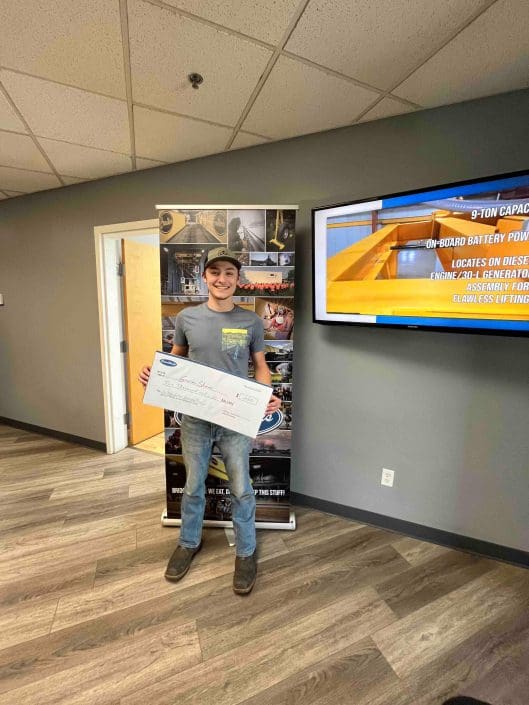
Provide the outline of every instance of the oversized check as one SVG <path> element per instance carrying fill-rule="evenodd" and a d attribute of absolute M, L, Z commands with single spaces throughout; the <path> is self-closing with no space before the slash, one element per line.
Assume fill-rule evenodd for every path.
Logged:
<path fill-rule="evenodd" d="M 188 359 L 158 351 L 155 355 L 143 401 L 146 404 L 175 411 L 211 422 L 251 437 L 255 438 L 265 414 L 265 410 L 272 392 L 271 387 L 246 378 L 240 377 Z"/>

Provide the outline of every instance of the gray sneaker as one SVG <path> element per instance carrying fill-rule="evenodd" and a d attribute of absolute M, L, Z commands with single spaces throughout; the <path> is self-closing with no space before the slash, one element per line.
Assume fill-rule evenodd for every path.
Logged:
<path fill-rule="evenodd" d="M 233 580 L 233 589 L 236 594 L 248 594 L 252 589 L 256 581 L 257 569 L 257 563 L 256 550 L 254 553 L 247 557 L 242 557 L 236 556 L 234 577 Z"/>
<path fill-rule="evenodd" d="M 202 542 L 197 548 L 186 548 L 179 545 L 170 557 L 165 574 L 165 578 L 170 581 L 178 581 L 185 576 L 189 569 L 194 556 L 202 548 Z"/>

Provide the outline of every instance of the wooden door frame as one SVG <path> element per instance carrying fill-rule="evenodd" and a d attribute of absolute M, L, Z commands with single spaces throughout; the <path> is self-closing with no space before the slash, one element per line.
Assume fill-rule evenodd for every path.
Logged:
<path fill-rule="evenodd" d="M 124 422 L 119 420 L 122 416 L 123 402 L 126 397 L 126 379 L 123 361 L 119 349 L 120 339 L 119 329 L 115 324 L 115 316 L 119 316 L 123 321 L 123 305 L 121 293 L 117 293 L 115 287 L 110 286 L 108 269 L 109 263 L 105 247 L 110 240 L 134 239 L 141 237 L 158 235 L 159 231 L 158 219 L 105 225 L 94 227 L 100 338 L 104 407 L 106 451 L 110 454 L 118 452 L 129 445 Z"/>

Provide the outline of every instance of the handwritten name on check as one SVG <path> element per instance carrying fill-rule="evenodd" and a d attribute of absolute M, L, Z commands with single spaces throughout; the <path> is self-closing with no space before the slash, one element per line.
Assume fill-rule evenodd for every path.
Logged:
<path fill-rule="evenodd" d="M 156 352 L 143 401 L 146 404 L 178 412 L 211 422 L 253 438 L 257 436 L 272 390 L 269 386 L 244 378 L 239 377 L 185 358 L 160 352 Z"/>

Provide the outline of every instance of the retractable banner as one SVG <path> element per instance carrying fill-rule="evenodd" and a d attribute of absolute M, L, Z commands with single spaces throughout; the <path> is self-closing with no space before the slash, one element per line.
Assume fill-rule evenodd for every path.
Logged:
<path fill-rule="evenodd" d="M 265 341 L 265 356 L 272 375 L 273 393 L 282 399 L 282 409 L 264 418 L 257 436 L 252 442 L 250 457 L 250 474 L 257 502 L 256 521 L 258 528 L 295 528 L 295 518 L 290 506 L 290 475 L 293 396 L 292 389 L 294 318 L 294 254 L 296 206 L 207 206 L 172 205 L 158 206 L 160 227 L 160 255 L 163 349 L 169 353 L 173 344 L 176 315 L 185 308 L 207 302 L 208 292 L 202 276 L 208 251 L 221 245 L 236 253 L 241 264 L 240 277 L 234 300 L 237 305 L 255 312 L 263 321 Z M 186 475 L 181 446 L 180 433 L 181 416 L 167 409 L 164 414 L 166 466 L 167 507 L 163 524 L 179 524 L 182 498 Z M 221 455 L 214 446 L 206 486 L 205 524 L 225 526 L 231 524 L 231 502 L 228 478 Z M 254 376 L 251 363 L 249 377 Z"/>

